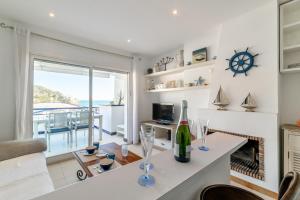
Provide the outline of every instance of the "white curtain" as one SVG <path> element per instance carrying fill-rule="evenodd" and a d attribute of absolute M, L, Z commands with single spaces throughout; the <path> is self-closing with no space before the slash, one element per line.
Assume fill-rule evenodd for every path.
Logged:
<path fill-rule="evenodd" d="M 31 138 L 33 137 L 32 122 L 32 115 L 33 93 L 33 71 L 30 64 L 29 53 L 30 31 L 26 29 L 17 27 L 14 31 L 15 49 L 15 60 L 14 67 L 15 65 L 16 85 L 16 114 L 15 139 L 19 140 L 24 139 Z"/>
<path fill-rule="evenodd" d="M 138 88 L 139 90 L 138 83 L 138 57 L 136 56 L 134 56 L 132 70 L 132 134 L 131 136 L 133 144 L 137 144 L 139 140 L 139 134 L 138 136 L 139 128 L 139 122 L 138 103 Z"/>

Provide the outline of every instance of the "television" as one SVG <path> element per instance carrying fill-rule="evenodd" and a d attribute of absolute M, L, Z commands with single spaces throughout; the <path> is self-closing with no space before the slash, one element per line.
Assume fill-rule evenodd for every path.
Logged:
<path fill-rule="evenodd" d="M 152 110 L 152 119 L 157 122 L 163 124 L 171 124 L 174 120 L 174 104 L 164 103 L 153 103 Z"/>

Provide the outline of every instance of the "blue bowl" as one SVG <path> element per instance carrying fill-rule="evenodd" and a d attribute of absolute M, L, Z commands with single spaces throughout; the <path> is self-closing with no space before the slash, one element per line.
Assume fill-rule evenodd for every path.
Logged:
<path fill-rule="evenodd" d="M 95 152 L 96 148 L 96 146 L 88 146 L 90 147 L 86 147 L 86 150 L 88 154 L 93 154 Z"/>
<path fill-rule="evenodd" d="M 102 159 L 101 158 L 99 165 L 100 163 L 101 168 L 106 171 L 107 170 L 109 170 L 113 164 L 114 162 L 114 160 L 106 158 Z"/>

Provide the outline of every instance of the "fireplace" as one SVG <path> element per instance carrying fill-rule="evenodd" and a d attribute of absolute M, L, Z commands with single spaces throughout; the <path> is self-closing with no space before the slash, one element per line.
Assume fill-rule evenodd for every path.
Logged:
<path fill-rule="evenodd" d="M 241 134 L 229 132 L 218 130 L 213 129 L 209 129 L 209 134 L 216 132 L 219 132 L 227 134 L 234 135 L 247 138 L 248 142 L 239 149 L 232 154 L 231 157 L 231 169 L 238 172 L 246 175 L 260 180 L 264 180 L 265 177 L 264 172 L 264 139 L 260 137 L 256 137 L 248 135 Z"/>

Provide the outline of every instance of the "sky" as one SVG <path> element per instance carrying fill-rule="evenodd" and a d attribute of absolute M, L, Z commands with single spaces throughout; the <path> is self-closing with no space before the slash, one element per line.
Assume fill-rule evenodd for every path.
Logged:
<path fill-rule="evenodd" d="M 43 86 L 49 89 L 61 92 L 66 96 L 73 97 L 79 100 L 89 100 L 89 77 L 87 76 L 62 73 L 58 73 L 38 70 L 34 70 L 34 85 L 38 85 Z M 108 78 L 103 78 L 93 77 L 93 96 L 94 100 L 113 100 L 114 96 L 114 77 Z"/>

